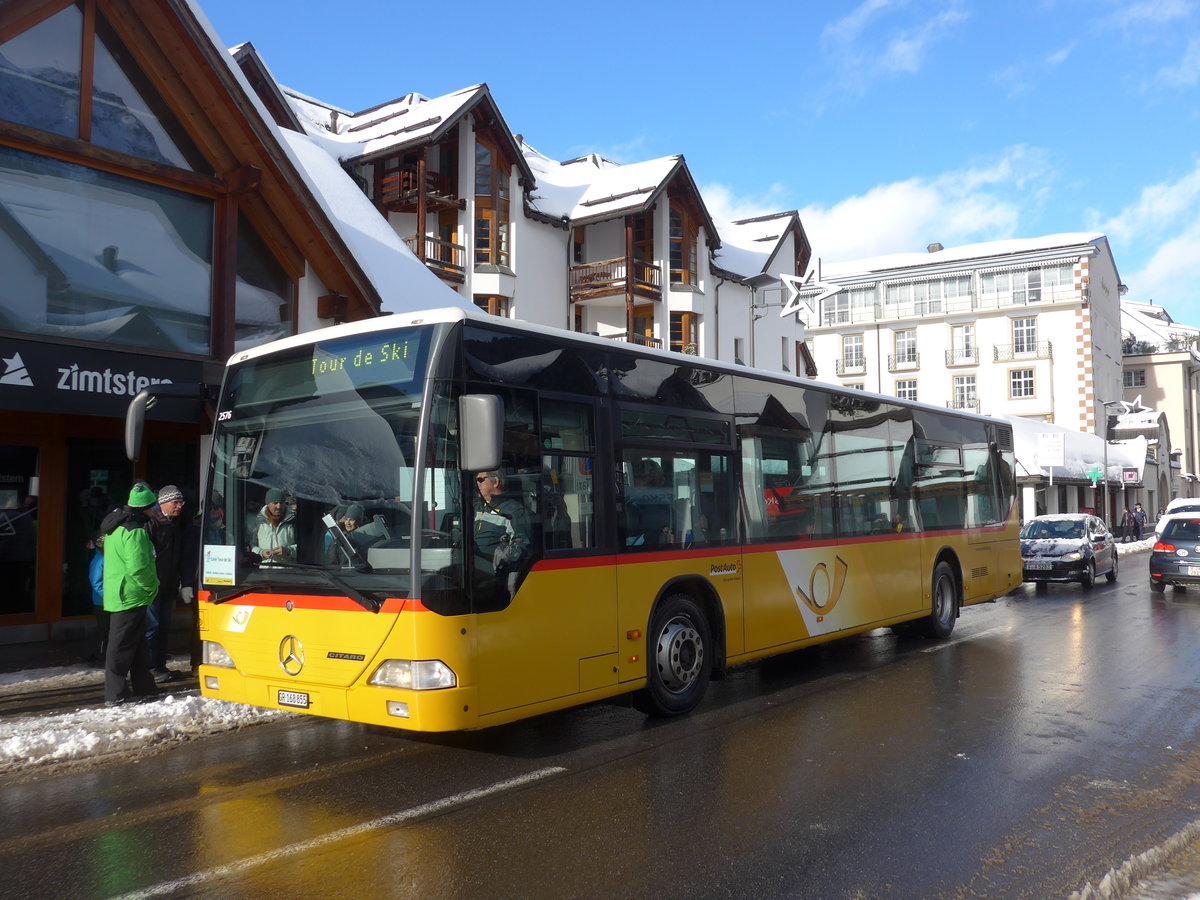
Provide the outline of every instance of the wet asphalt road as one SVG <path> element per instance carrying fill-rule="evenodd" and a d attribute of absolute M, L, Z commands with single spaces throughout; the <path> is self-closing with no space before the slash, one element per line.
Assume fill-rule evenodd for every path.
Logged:
<path fill-rule="evenodd" d="M 939 643 L 880 632 L 743 668 L 713 685 L 701 710 L 684 719 L 652 722 L 622 704 L 595 705 L 475 734 L 420 738 L 305 717 L 199 740 L 150 758 L 0 787 L 0 898 L 155 896 L 209 897 L 709 897 L 896 898 L 1064 897 L 1200 817 L 1200 651 L 1200 592 L 1150 594 L 1142 556 L 1129 558 L 1117 585 L 1026 587 L 997 603 L 965 610 L 951 641 Z"/>

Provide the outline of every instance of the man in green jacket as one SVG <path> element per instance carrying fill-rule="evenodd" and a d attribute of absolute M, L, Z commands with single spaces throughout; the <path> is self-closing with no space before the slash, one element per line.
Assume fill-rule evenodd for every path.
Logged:
<path fill-rule="evenodd" d="M 155 600 L 159 586 L 153 547 L 146 525 L 156 502 L 156 493 L 145 484 L 137 483 L 131 491 L 127 505 L 109 514 L 101 525 L 105 538 L 103 593 L 103 608 L 110 613 L 110 631 L 105 663 L 105 704 L 111 706 L 157 695 L 145 626 L 148 606 Z M 132 692 L 127 684 L 127 675 L 132 683 Z"/>

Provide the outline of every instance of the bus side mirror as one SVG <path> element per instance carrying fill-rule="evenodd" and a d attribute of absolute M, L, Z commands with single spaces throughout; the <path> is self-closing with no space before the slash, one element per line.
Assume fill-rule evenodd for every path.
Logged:
<path fill-rule="evenodd" d="M 125 429 L 125 447 L 127 458 L 132 462 L 137 461 L 140 455 L 146 412 L 153 404 L 156 397 L 197 398 L 203 399 L 208 396 L 207 385 L 200 383 L 184 383 L 180 384 L 166 382 L 149 386 L 142 390 L 130 402 L 126 412 Z"/>
<path fill-rule="evenodd" d="M 475 472 L 499 469 L 502 459 L 504 413 L 503 402 L 499 396 L 488 394 L 464 394 L 459 399 L 460 467 L 466 471 Z"/>

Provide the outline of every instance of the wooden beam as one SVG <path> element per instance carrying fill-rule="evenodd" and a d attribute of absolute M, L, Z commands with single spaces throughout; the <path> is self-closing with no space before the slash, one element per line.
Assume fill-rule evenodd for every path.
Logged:
<path fill-rule="evenodd" d="M 72 4 L 72 0 L 3 0 L 0 4 L 0 43 L 4 43 L 56 14 L 66 7 Z"/>

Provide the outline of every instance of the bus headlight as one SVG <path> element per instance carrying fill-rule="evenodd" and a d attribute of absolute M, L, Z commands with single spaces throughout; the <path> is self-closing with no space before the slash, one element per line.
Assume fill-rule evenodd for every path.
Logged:
<path fill-rule="evenodd" d="M 403 660 L 391 659 L 382 663 L 371 676 L 368 683 L 373 685 L 418 690 L 433 690 L 456 687 L 457 679 L 453 671 L 440 660 Z"/>
<path fill-rule="evenodd" d="M 202 641 L 202 660 L 204 664 L 208 665 L 234 668 L 234 663 L 231 657 L 225 649 L 218 643 L 210 641 Z"/>

